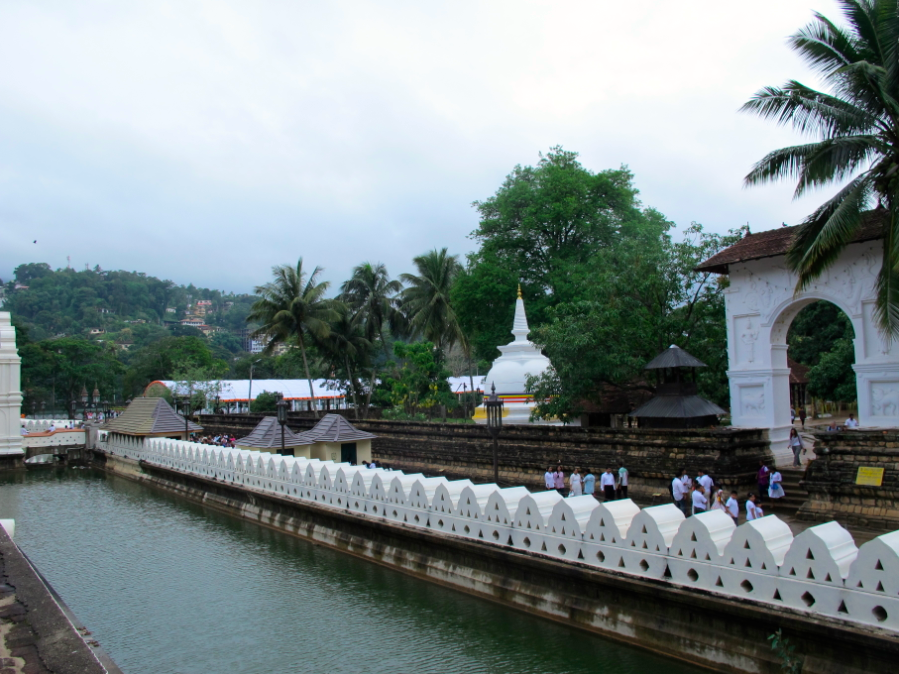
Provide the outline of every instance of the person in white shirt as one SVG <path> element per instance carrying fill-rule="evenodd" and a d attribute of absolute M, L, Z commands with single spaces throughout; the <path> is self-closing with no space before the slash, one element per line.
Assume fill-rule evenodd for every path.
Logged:
<path fill-rule="evenodd" d="M 23 436 L 28 435 L 28 432 L 24 426 L 22 426 L 21 429 L 20 434 Z"/>
<path fill-rule="evenodd" d="M 713 493 L 712 489 L 713 485 L 713 479 L 703 470 L 698 470 L 699 475 L 697 481 L 703 488 L 705 494 L 709 496 Z"/>
<path fill-rule="evenodd" d="M 672 481 L 672 494 L 676 505 L 680 510 L 686 514 L 685 507 L 685 500 L 686 490 L 683 482 L 681 478 L 676 476 Z"/>
<path fill-rule="evenodd" d="M 615 479 L 611 468 L 607 468 L 601 477 L 600 483 L 604 493 L 604 499 L 606 502 L 615 500 Z"/>
<path fill-rule="evenodd" d="M 692 514 L 694 515 L 706 511 L 708 504 L 708 499 L 703 493 L 703 488 L 699 485 L 695 485 L 692 494 Z"/>
<path fill-rule="evenodd" d="M 782 497 L 785 495 L 782 485 L 782 474 L 775 468 L 770 477 L 768 494 L 770 499 L 772 499 L 772 503 L 770 504 L 773 508 L 773 501 Z"/>
<path fill-rule="evenodd" d="M 746 503 L 746 520 L 750 521 L 758 519 L 764 516 L 761 506 L 760 508 L 756 503 L 756 494 L 750 494 Z"/>
<path fill-rule="evenodd" d="M 736 525 L 738 525 L 739 513 L 739 504 L 737 498 L 737 491 L 732 491 L 730 496 L 726 502 L 725 505 L 726 512 L 730 515 Z"/>
<path fill-rule="evenodd" d="M 48 429 L 49 434 L 50 433 L 54 433 L 56 430 L 55 424 L 51 424 Z"/>
<path fill-rule="evenodd" d="M 554 477 L 551 465 L 549 466 L 544 476 L 546 490 L 550 490 L 554 489 Z"/>
<path fill-rule="evenodd" d="M 845 428 L 859 428 L 859 423 L 857 419 L 855 419 L 854 414 L 851 413 L 845 423 Z"/>

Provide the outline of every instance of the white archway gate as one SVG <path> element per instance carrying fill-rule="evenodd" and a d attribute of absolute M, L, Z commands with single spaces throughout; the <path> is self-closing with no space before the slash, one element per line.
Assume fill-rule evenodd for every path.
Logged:
<path fill-rule="evenodd" d="M 772 449 L 779 459 L 788 457 L 787 440 L 791 426 L 786 337 L 790 324 L 802 308 L 817 300 L 830 301 L 847 314 L 854 329 L 855 370 L 860 425 L 870 427 L 899 427 L 899 346 L 882 339 L 874 321 L 875 281 L 881 265 L 882 242 L 875 233 L 864 233 L 849 245 L 833 266 L 805 291 L 795 294 L 796 277 L 786 266 L 785 253 L 795 228 L 790 227 L 748 236 L 702 264 L 698 269 L 728 274 L 731 286 L 725 291 L 729 366 L 728 372 L 733 426 L 768 428 Z"/>

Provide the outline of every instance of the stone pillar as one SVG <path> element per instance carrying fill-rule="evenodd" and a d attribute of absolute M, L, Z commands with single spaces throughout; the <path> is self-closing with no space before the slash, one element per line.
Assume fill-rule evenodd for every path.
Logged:
<path fill-rule="evenodd" d="M 10 312 L 0 312 L 0 456 L 24 456 L 21 438 L 21 424 L 20 419 L 22 396 L 21 391 L 20 368 L 21 360 L 16 349 L 15 329 L 11 324 Z"/>

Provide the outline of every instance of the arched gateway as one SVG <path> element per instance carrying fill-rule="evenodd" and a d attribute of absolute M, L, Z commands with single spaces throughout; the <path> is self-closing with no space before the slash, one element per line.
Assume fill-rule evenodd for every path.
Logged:
<path fill-rule="evenodd" d="M 697 270 L 728 274 L 731 286 L 725 291 L 732 425 L 739 427 L 768 428 L 772 448 L 778 454 L 786 452 L 786 442 L 791 426 L 786 337 L 790 324 L 801 309 L 817 300 L 830 301 L 848 315 L 854 330 L 855 365 L 860 425 L 870 427 L 899 427 L 899 346 L 881 338 L 874 319 L 876 277 L 881 267 L 882 253 L 882 225 L 871 218 L 834 264 L 806 290 L 795 294 L 797 276 L 787 268 L 785 256 L 796 228 L 790 227 L 750 235 L 701 264 Z"/>

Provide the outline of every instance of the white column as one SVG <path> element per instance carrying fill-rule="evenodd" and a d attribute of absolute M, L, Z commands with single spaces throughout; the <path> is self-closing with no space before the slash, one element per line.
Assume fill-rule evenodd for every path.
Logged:
<path fill-rule="evenodd" d="M 10 312 L 0 312 L 0 455 L 24 455 L 22 447 L 20 414 L 22 401 L 20 371 L 21 360 L 16 349 L 15 329 L 11 324 Z"/>

